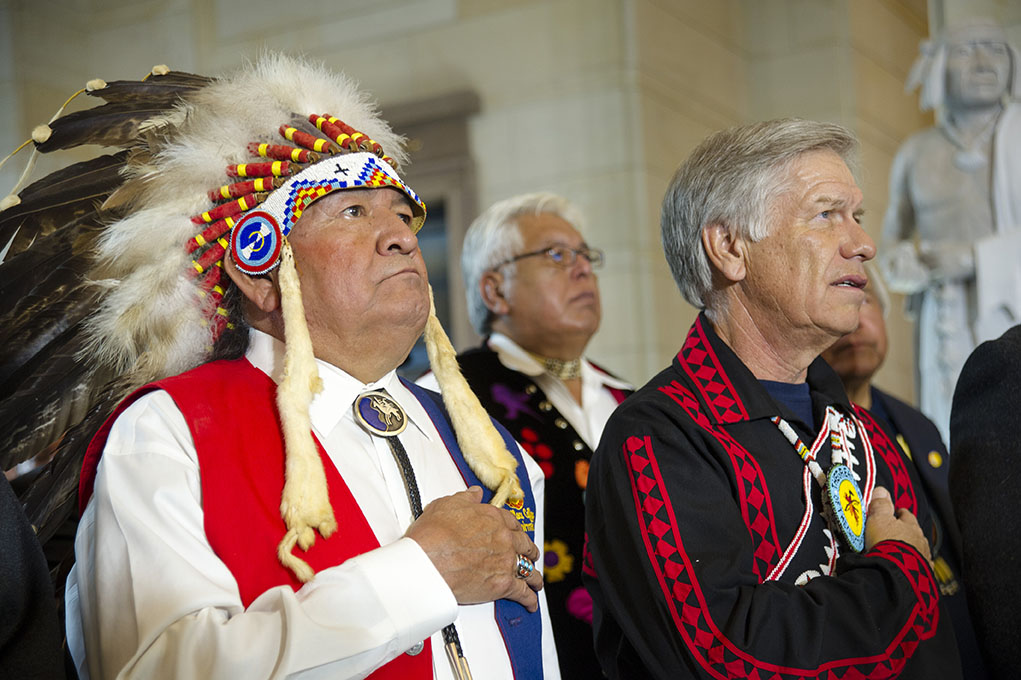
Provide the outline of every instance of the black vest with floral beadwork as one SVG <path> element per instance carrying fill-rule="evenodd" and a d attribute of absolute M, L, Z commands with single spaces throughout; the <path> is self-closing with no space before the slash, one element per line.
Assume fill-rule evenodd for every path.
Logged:
<path fill-rule="evenodd" d="M 506 368 L 484 341 L 482 346 L 459 354 L 458 359 L 462 373 L 488 413 L 507 429 L 542 469 L 545 476 L 545 508 L 544 573 L 545 589 L 564 680 L 602 677 L 593 650 L 591 620 L 591 600 L 582 583 L 581 572 L 584 541 L 584 496 L 592 450 L 552 403 L 531 376 Z M 608 388 L 619 403 L 632 392 L 616 388 Z"/>

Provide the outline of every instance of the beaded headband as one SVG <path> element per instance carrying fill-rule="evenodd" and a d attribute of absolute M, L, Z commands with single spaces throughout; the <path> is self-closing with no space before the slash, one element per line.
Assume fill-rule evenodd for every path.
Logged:
<path fill-rule="evenodd" d="M 214 302 L 214 341 L 228 326 L 226 310 L 218 305 L 224 293 L 221 283 L 223 258 L 228 248 L 236 266 L 248 275 L 267 274 L 279 265 L 283 241 L 307 207 L 316 200 L 336 190 L 390 187 L 400 190 L 411 202 L 413 216 L 409 226 L 416 234 L 425 221 L 426 207 L 423 200 L 397 175 L 395 159 L 385 154 L 380 144 L 332 116 L 311 114 L 306 120 L 330 139 L 326 139 L 289 125 L 280 125 L 279 134 L 297 146 L 251 142 L 248 146 L 248 152 L 266 161 L 228 165 L 226 169 L 227 178 L 242 179 L 208 191 L 208 197 L 218 205 L 190 219 L 194 224 L 204 226 L 202 231 L 189 240 L 188 247 L 196 275 L 204 275 L 200 295 L 210 294 Z"/>
<path fill-rule="evenodd" d="M 388 165 L 379 161 L 373 154 L 363 152 L 336 158 L 329 158 L 312 165 L 289 179 L 254 210 L 238 222 L 231 235 L 231 254 L 239 269 L 251 275 L 264 274 L 278 266 L 281 239 L 288 235 L 306 207 L 319 198 L 339 189 L 376 188 L 388 186 L 401 190 L 412 202 L 414 214 L 410 226 L 413 232 L 418 232 L 425 220 L 425 205 L 410 187 L 406 185 Z"/>

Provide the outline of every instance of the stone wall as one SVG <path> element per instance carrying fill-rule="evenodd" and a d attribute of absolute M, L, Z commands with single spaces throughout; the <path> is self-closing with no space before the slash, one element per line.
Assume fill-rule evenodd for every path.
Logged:
<path fill-rule="evenodd" d="M 888 167 L 899 144 L 909 133 L 932 123 L 902 86 L 928 24 L 925 0 L 355 0 L 315 5 L 252 0 L 54 0 L 41 5 L 27 0 L 8 0 L 0 6 L 0 52 L 3 56 L 0 141 L 12 149 L 89 78 L 139 78 L 155 63 L 207 74 L 227 70 L 267 48 L 300 52 L 322 59 L 364 83 L 386 110 L 407 112 L 407 104 L 467 91 L 477 97 L 477 111 L 468 117 L 467 139 L 474 170 L 473 205 L 481 207 L 517 192 L 548 189 L 567 195 L 589 215 L 588 242 L 607 251 L 608 264 L 601 274 L 605 321 L 589 353 L 618 373 L 640 383 L 669 362 L 696 312 L 680 300 L 659 246 L 659 206 L 663 192 L 680 160 L 707 134 L 725 126 L 786 114 L 843 122 L 863 140 L 861 180 L 866 196 L 868 230 L 877 238 L 886 200 Z M 879 382 L 900 396 L 913 397 L 910 325 L 897 313 L 891 314 L 892 350 Z M 1020 21 L 1015 0 L 985 0 L 1015 31 Z M 971 0 L 944 0 L 942 13 L 964 13 Z M 474 340 L 461 319 L 453 335 L 462 348 Z M 1 178 L 9 188 L 17 175 L 6 167 Z M 42 162 L 41 170 L 66 163 L 66 158 Z"/>

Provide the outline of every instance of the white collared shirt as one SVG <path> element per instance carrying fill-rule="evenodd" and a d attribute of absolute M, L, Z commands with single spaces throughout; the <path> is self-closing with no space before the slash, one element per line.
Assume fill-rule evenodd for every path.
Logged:
<path fill-rule="evenodd" d="M 383 388 L 406 410 L 410 425 L 400 436 L 416 474 L 423 504 L 467 488 L 425 410 L 392 372 L 368 386 L 323 361 L 316 361 L 325 388 L 309 406 L 313 430 L 347 484 L 382 547 L 320 572 L 296 593 L 288 585 L 269 589 L 244 609 L 234 577 L 211 549 L 204 532 L 197 456 L 187 423 L 168 394 L 159 390 L 143 396 L 124 411 L 113 426 L 97 472 L 94 495 L 83 516 L 76 539 L 76 563 L 66 585 L 68 643 L 82 678 L 360 678 L 430 635 L 435 678 L 452 678 L 439 630 L 454 620 L 475 679 L 513 678 L 503 641 L 494 619 L 492 603 L 460 607 L 440 574 L 416 542 L 402 537 L 413 518 L 401 474 L 384 439 L 369 435 L 354 421 L 352 405 L 362 391 Z M 269 336 L 253 330 L 247 359 L 277 382 L 282 371 L 283 345 Z M 546 678 L 560 678 L 544 595 L 539 593 L 543 616 L 543 664 Z M 525 460 L 537 507 L 535 543 L 542 547 L 543 474 L 526 455 Z"/>
<path fill-rule="evenodd" d="M 501 363 L 507 368 L 525 374 L 532 378 L 554 406 L 563 416 L 591 449 L 595 449 L 608 419 L 619 404 L 608 388 L 634 390 L 632 385 L 598 370 L 585 357 L 581 359 L 582 404 L 577 402 L 563 381 L 547 372 L 541 364 L 509 337 L 500 333 L 493 333 L 488 340 L 488 345 L 497 355 Z M 416 382 L 427 389 L 439 390 L 434 374 L 428 373 Z"/>

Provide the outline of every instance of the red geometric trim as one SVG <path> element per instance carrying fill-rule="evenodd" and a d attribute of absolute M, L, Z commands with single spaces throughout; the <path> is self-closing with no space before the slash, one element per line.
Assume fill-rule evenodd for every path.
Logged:
<path fill-rule="evenodd" d="M 893 487 L 890 491 L 896 508 L 906 508 L 914 514 L 918 513 L 917 498 L 903 458 L 898 449 L 868 411 L 855 404 L 853 406 L 857 417 L 865 427 L 868 436 L 872 443 L 873 449 L 880 454 L 890 471 L 893 479 Z M 867 502 L 871 499 L 863 499 Z"/>
<path fill-rule="evenodd" d="M 595 568 L 591 553 L 589 549 L 589 538 L 587 532 L 584 535 L 582 555 L 582 573 L 590 576 L 594 578 L 599 578 Z"/>
<path fill-rule="evenodd" d="M 899 541 L 882 541 L 866 554 L 883 558 L 895 564 L 908 580 L 918 601 L 908 622 L 909 628 L 903 629 L 895 642 L 903 656 L 896 658 L 897 664 L 894 668 L 898 673 L 921 641 L 931 638 L 937 631 L 939 620 L 939 593 L 937 581 L 926 560 L 912 548 Z"/>
<path fill-rule="evenodd" d="M 926 639 L 934 634 L 938 624 L 939 610 L 938 606 L 939 598 L 938 584 L 928 563 L 916 550 L 899 541 L 888 540 L 876 544 L 866 555 L 881 557 L 897 565 L 910 583 L 919 602 L 917 611 L 921 618 L 920 622 L 925 624 L 921 630 L 922 639 Z"/>
<path fill-rule="evenodd" d="M 714 623 L 682 542 L 678 525 L 652 446 L 651 437 L 631 437 L 625 441 L 622 452 L 629 475 L 637 518 L 648 558 L 655 574 L 673 623 L 692 656 L 711 677 L 727 680 L 741 678 L 779 680 L 803 680 L 810 677 L 845 678 L 876 680 L 896 677 L 921 641 L 932 636 L 938 623 L 938 591 L 932 574 L 918 554 L 898 542 L 888 541 L 878 544 L 870 553 L 894 562 L 911 584 L 919 601 L 901 630 L 882 656 L 826 662 L 815 669 L 789 668 L 755 659 L 727 639 Z"/>
<path fill-rule="evenodd" d="M 693 393 L 677 381 L 658 389 L 680 405 L 692 420 L 715 438 L 727 452 L 734 470 L 734 478 L 737 484 L 742 515 L 750 536 L 755 543 L 753 568 L 760 584 L 765 581 L 780 559 L 779 541 L 776 531 L 776 525 L 770 495 L 762 472 L 755 458 L 728 433 L 712 423 L 701 411 L 699 402 Z"/>
<path fill-rule="evenodd" d="M 700 318 L 697 318 L 677 356 L 680 364 L 698 389 L 717 422 L 732 423 L 748 419 L 748 414 L 745 408 L 705 335 Z"/>

